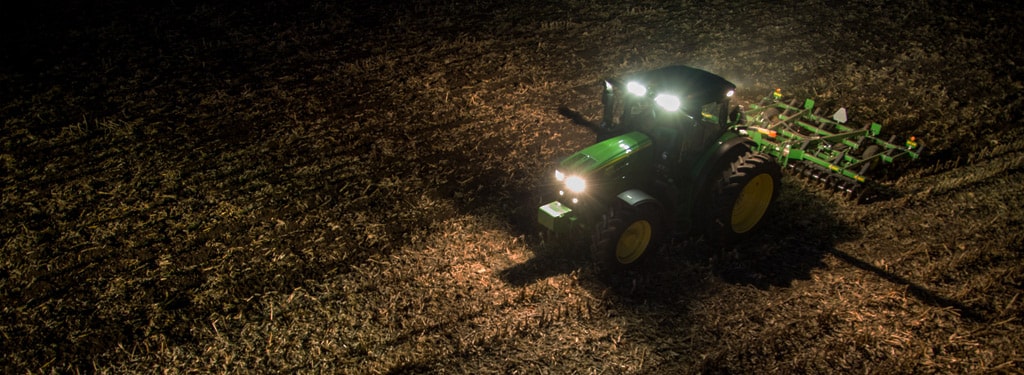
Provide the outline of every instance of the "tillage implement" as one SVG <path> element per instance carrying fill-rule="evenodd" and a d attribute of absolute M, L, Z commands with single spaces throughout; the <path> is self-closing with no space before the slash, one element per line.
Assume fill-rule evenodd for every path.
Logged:
<path fill-rule="evenodd" d="M 809 98 L 800 106 L 783 102 L 780 89 L 746 110 L 729 103 L 737 86 L 716 74 L 685 66 L 672 66 L 604 81 L 602 122 L 599 127 L 598 142 L 562 160 L 553 174 L 558 199 L 538 208 L 538 222 L 552 232 L 591 236 L 591 255 L 601 270 L 617 270 L 638 264 L 671 233 L 701 236 L 717 244 L 729 244 L 747 237 L 758 228 L 779 192 L 782 168 L 789 169 L 820 180 L 847 194 L 857 195 L 869 181 L 865 174 L 878 165 L 906 157 L 916 159 L 922 151 L 913 137 L 901 144 L 878 138 L 882 126 L 876 122 L 860 128 L 847 125 L 845 108 L 828 117 L 821 117 Z"/>

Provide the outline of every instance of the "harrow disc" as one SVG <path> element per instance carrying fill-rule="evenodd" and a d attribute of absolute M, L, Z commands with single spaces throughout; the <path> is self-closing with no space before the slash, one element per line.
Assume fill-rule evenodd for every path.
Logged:
<path fill-rule="evenodd" d="M 813 165 L 809 165 L 802 163 L 791 163 L 785 170 L 790 174 L 805 182 L 807 185 L 826 190 L 832 191 L 841 195 L 846 199 L 853 200 L 860 202 L 864 193 L 870 190 L 865 183 L 858 182 L 830 172 Z"/>

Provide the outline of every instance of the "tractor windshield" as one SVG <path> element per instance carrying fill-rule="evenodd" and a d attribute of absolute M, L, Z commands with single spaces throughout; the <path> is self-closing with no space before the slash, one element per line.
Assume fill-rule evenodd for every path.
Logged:
<path fill-rule="evenodd" d="M 611 88 L 605 92 L 603 126 L 607 128 L 625 132 L 632 131 L 641 131 L 652 135 L 657 128 L 676 127 L 691 123 L 696 119 L 700 119 L 701 107 L 690 102 L 685 102 L 672 95 L 638 95 L 623 88 Z"/>
<path fill-rule="evenodd" d="M 736 86 L 730 82 L 721 77 L 699 69 L 683 66 L 671 66 L 660 69 L 628 75 L 621 80 L 612 79 L 605 81 L 605 91 L 602 98 L 605 106 L 603 124 L 608 129 L 641 130 L 641 126 L 676 125 L 698 121 L 713 120 L 722 115 L 714 107 L 722 103 L 727 103 Z"/>

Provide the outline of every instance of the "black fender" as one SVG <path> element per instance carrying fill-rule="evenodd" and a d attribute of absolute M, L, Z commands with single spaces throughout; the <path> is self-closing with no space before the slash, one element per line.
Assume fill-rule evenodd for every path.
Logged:
<path fill-rule="evenodd" d="M 702 166 L 695 179 L 696 185 L 702 189 L 706 186 L 710 173 L 720 170 L 720 166 L 725 162 L 731 162 L 732 159 L 756 147 L 756 143 L 747 137 L 739 136 L 734 137 L 722 142 L 714 147 L 710 156 L 707 161 Z"/>
<path fill-rule="evenodd" d="M 652 203 L 656 205 L 661 211 L 662 205 L 658 200 L 649 194 L 639 189 L 629 189 L 618 194 L 617 198 L 621 201 L 632 207 L 637 207 L 643 204 Z"/>
<path fill-rule="evenodd" d="M 617 195 L 618 201 L 637 210 L 653 210 L 654 215 L 657 217 L 657 222 L 651 223 L 655 228 L 655 234 L 654 241 L 662 241 L 671 230 L 673 222 L 669 214 L 670 210 L 666 210 L 663 202 L 654 196 L 638 188 L 634 188 L 622 192 Z"/>
<path fill-rule="evenodd" d="M 666 210 L 665 202 L 657 198 L 657 196 L 648 193 L 638 188 L 634 188 L 622 192 L 617 195 L 618 200 L 632 207 L 638 207 L 650 204 L 655 208 L 663 221 L 669 222 L 668 214 L 670 210 Z"/>

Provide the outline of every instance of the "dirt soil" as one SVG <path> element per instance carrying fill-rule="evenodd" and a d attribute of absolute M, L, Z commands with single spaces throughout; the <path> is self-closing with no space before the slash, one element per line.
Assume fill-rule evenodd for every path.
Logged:
<path fill-rule="evenodd" d="M 332 373 L 1024 373 L 1024 214 L 1024 97 L 1024 7 L 988 1 L 773 1 L 399 1 L 357 5 L 324 1 L 167 2 L 149 7 L 126 1 L 39 1 L 5 13 L 0 71 L 0 186 L 0 373 L 209 373 L 323 372 Z M 681 63 L 716 72 L 737 84 L 739 102 L 753 102 L 780 86 L 788 98 L 814 97 L 822 108 L 847 107 L 852 122 L 882 122 L 884 135 L 917 136 L 925 146 L 925 157 L 888 166 L 877 178 L 897 194 L 861 205 L 789 175 L 770 221 L 754 239 L 718 253 L 694 238 L 673 240 L 649 269 L 611 279 L 598 276 L 576 247 L 549 238 L 534 220 L 549 188 L 553 162 L 593 142 L 594 134 L 562 114 L 567 109 L 590 119 L 599 117 L 601 78 Z"/>

